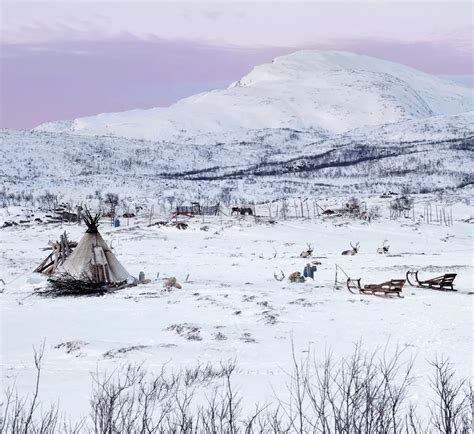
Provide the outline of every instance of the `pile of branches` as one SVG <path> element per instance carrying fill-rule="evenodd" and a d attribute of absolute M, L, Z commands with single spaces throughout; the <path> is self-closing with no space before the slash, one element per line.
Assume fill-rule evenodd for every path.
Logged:
<path fill-rule="evenodd" d="M 68 240 L 66 232 L 60 235 L 60 240 L 55 242 L 49 241 L 49 246 L 42 250 L 51 250 L 50 254 L 44 259 L 42 263 L 35 268 L 34 272 L 37 272 L 45 274 L 52 274 L 56 271 L 59 266 L 63 264 L 66 259 L 70 256 L 74 248 L 77 247 L 78 243 L 73 241 Z"/>
<path fill-rule="evenodd" d="M 75 279 L 70 276 L 64 275 L 48 278 L 48 285 L 46 289 L 37 290 L 37 294 L 42 296 L 55 298 L 60 297 L 97 296 L 102 296 L 127 286 L 127 282 L 123 282 L 119 284 L 106 284 L 93 282 L 91 279 Z"/>

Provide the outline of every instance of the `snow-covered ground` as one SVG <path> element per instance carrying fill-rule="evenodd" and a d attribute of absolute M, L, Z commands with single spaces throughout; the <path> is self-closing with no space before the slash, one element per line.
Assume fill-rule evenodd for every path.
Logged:
<path fill-rule="evenodd" d="M 100 231 L 126 269 L 135 276 L 142 270 L 152 282 L 100 297 L 66 298 L 44 298 L 34 294 L 35 289 L 46 287 L 46 277 L 30 272 L 46 256 L 42 248 L 66 230 L 72 240 L 79 240 L 85 228 L 71 224 L 22 224 L 0 230 L 0 277 L 6 282 L 0 295 L 2 330 L 1 372 L 4 387 L 15 382 L 22 394 L 32 389 L 33 382 L 32 346 L 47 341 L 41 389 L 43 401 L 59 400 L 62 409 L 76 416 L 88 412 L 92 372 L 112 369 L 129 361 L 144 362 L 148 368 L 192 366 L 198 361 L 216 362 L 236 358 L 241 371 L 235 379 L 248 407 L 257 402 L 271 401 L 274 393 L 286 390 L 287 372 L 291 370 L 291 343 L 293 339 L 298 357 L 313 351 L 322 358 L 330 347 L 336 356 L 348 355 L 360 340 L 369 351 L 383 345 L 407 347 L 407 354 L 415 356 L 416 387 L 410 389 L 409 400 L 423 402 L 428 395 L 428 362 L 441 354 L 450 357 L 460 377 L 472 375 L 473 291 L 474 276 L 472 260 L 473 232 L 471 207 L 458 203 L 453 206 L 454 226 L 429 225 L 408 219 L 389 220 L 385 206 L 384 217 L 370 223 L 343 217 L 303 219 L 279 219 L 273 224 L 266 218 L 209 217 L 188 219 L 189 229 L 150 226 L 146 215 L 122 222 L 122 227 L 113 228 L 104 221 Z M 458 273 L 455 283 L 458 292 L 444 292 L 404 286 L 402 299 L 350 294 L 344 287 L 334 288 L 336 263 L 351 277 L 361 278 L 366 284 L 404 277 L 408 269 L 420 269 L 421 277 L 432 277 L 448 272 Z M 301 271 L 308 260 L 298 257 L 309 241 L 314 247 L 314 260 L 321 262 L 315 279 L 300 283 L 275 280 L 273 273 Z M 162 278 L 176 276 L 183 288 L 164 292 Z M 341 256 L 341 251 L 349 248 L 349 241 L 360 241 L 360 252 L 355 257 Z M 0 225 L 6 220 L 17 219 L 18 209 L 10 209 L 10 216 L 2 209 Z M 386 239 L 390 245 L 390 255 L 375 253 Z M 180 334 L 169 328 L 174 325 L 183 325 Z M 265 215 L 263 206 L 257 213 Z"/>

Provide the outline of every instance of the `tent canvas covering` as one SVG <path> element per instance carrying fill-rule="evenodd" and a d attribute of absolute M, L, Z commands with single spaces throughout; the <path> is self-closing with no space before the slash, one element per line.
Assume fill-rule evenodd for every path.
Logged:
<path fill-rule="evenodd" d="M 62 274 L 77 280 L 83 280 L 96 283 L 111 284 L 120 283 L 131 280 L 135 280 L 125 269 L 120 263 L 102 237 L 99 232 L 86 232 L 75 249 L 62 265 L 57 270 L 58 274 Z"/>

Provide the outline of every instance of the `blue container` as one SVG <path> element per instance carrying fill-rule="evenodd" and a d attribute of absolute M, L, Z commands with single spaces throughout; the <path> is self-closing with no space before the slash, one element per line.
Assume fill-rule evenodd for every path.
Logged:
<path fill-rule="evenodd" d="M 115 227 L 119 227 L 120 225 L 120 221 L 119 219 L 115 219 L 113 223 L 114 228 Z"/>
<path fill-rule="evenodd" d="M 314 265 L 311 265 L 309 264 L 305 266 L 303 274 L 305 278 L 309 278 L 314 279 L 314 274 L 316 273 L 317 269 L 318 268 Z"/>

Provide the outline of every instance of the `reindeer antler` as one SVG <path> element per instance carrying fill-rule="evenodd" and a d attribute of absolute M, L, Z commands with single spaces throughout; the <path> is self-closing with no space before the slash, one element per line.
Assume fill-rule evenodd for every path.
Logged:
<path fill-rule="evenodd" d="M 352 242 L 350 242 L 350 246 L 351 246 L 353 250 L 357 251 L 359 247 L 359 244 L 361 243 L 358 242 L 357 241 L 355 245 L 352 244 Z"/>
<path fill-rule="evenodd" d="M 278 281 L 283 281 L 285 277 L 285 276 L 282 270 L 280 270 L 280 278 L 274 271 L 274 278 Z"/>

